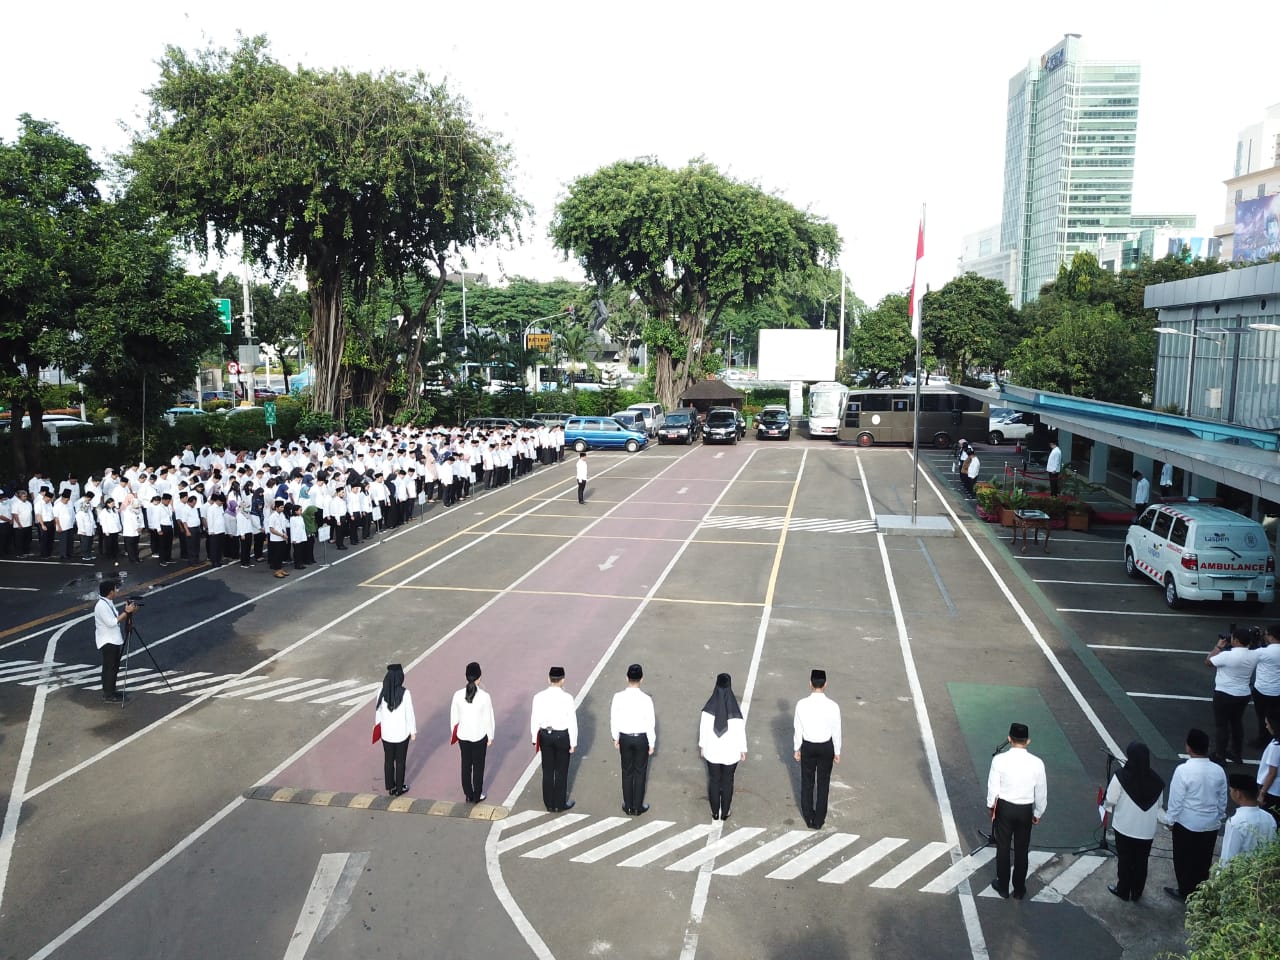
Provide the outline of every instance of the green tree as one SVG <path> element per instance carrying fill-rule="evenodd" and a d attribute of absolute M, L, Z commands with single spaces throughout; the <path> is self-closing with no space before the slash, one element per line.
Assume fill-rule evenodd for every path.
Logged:
<path fill-rule="evenodd" d="M 939 361 L 945 363 L 953 380 L 961 382 L 971 367 L 984 365 L 1001 369 L 1015 342 L 1015 315 L 1008 292 L 1000 281 L 981 277 L 970 271 L 950 281 L 939 290 L 926 293 L 923 299 L 922 337 Z"/>
<path fill-rule="evenodd" d="M 311 352 L 315 367 L 312 401 L 317 410 L 339 414 L 351 389 L 343 383 L 341 363 L 346 340 L 345 305 L 360 303 L 378 280 L 396 286 L 411 277 L 419 281 L 423 299 L 407 306 L 395 335 L 405 355 L 427 321 L 444 282 L 447 257 L 477 242 L 512 238 L 526 207 L 512 191 L 510 148 L 473 124 L 467 104 L 442 85 L 431 84 L 422 74 L 290 71 L 269 57 L 265 37 L 243 38 L 234 50 L 205 50 L 193 55 L 174 47 L 166 49 L 145 129 L 137 133 L 124 164 L 136 174 L 136 181 L 192 248 L 203 255 L 241 241 L 247 256 L 271 269 L 305 271 L 312 318 Z"/>
<path fill-rule="evenodd" d="M 1140 405 L 1150 392 L 1154 334 L 1147 332 L 1147 342 L 1135 334 L 1132 323 L 1118 313 L 1110 303 L 1096 305 L 1066 302 L 1054 307 L 1052 322 L 1037 329 L 1014 349 L 1009 364 L 1013 379 L 1023 386 L 1129 405 Z"/>
<path fill-rule="evenodd" d="M 751 304 L 762 298 L 786 273 L 834 256 L 840 245 L 834 227 L 749 184 L 733 181 L 703 160 L 674 171 L 648 159 L 616 163 L 573 182 L 554 216 L 550 234 L 558 247 L 577 259 L 592 282 L 605 286 L 617 283 L 635 291 L 649 311 L 643 336 L 650 349 L 656 395 L 663 404 L 673 407 L 700 367 L 709 329 L 729 303 Z"/>
<path fill-rule="evenodd" d="M 915 341 L 911 334 L 907 310 L 908 298 L 907 294 L 887 294 L 874 308 L 861 311 L 850 329 L 849 338 L 852 369 L 867 372 L 861 380 L 868 385 L 878 385 L 889 379 L 896 379 L 905 369 L 914 366 Z"/>

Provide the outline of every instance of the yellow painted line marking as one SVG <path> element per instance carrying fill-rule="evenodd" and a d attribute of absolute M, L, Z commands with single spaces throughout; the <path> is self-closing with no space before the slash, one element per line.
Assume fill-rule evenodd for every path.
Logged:
<path fill-rule="evenodd" d="M 311 805 L 328 806 L 337 794 L 337 791 L 321 791 L 316 793 L 307 801 Z"/>
<path fill-rule="evenodd" d="M 370 807 L 378 795 L 369 793 L 362 793 L 354 796 L 349 803 L 348 807 L 354 809 L 366 809 Z"/>
<path fill-rule="evenodd" d="M 790 498 L 783 516 L 783 522 L 768 583 L 764 604 L 766 608 L 772 608 L 781 563 L 789 529 L 789 524 L 793 514 L 803 471 L 804 461 L 803 456 L 801 466 L 794 480 Z"/>
<path fill-rule="evenodd" d="M 360 584 L 375 589 L 386 589 L 494 594 L 503 593 L 514 595 L 566 597 L 636 601 L 645 599 L 645 596 L 622 595 L 565 591 L 535 590 L 526 590 L 438 585 L 415 585 L 375 584 Z M 756 602 L 695 599 L 668 598 L 656 596 L 648 598 L 652 602 L 684 603 L 717 606 L 752 607 L 762 607 L 762 603 Z"/>

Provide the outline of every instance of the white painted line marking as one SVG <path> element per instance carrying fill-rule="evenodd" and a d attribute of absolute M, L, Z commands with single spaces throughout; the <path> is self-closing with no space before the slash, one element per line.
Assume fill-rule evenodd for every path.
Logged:
<path fill-rule="evenodd" d="M 723 451 L 719 451 L 714 455 L 714 459 L 720 459 L 724 456 L 724 452 Z"/>
<path fill-rule="evenodd" d="M 835 884 L 843 883 L 874 865 L 889 853 L 908 842 L 905 838 L 886 837 L 878 840 L 870 846 L 860 851 L 851 858 L 819 878 L 819 882 Z"/>
<path fill-rule="evenodd" d="M 361 683 L 357 680 L 344 680 L 329 683 L 325 686 L 285 697 L 281 697 L 277 702 L 286 703 L 298 702 L 302 700 L 307 700 L 314 703 L 319 701 L 311 699 L 319 694 L 331 694 L 337 691 L 347 691 L 351 687 Z"/>
<path fill-rule="evenodd" d="M 141 683 L 128 685 L 127 690 L 130 693 L 140 692 L 157 687 L 163 687 L 166 680 L 162 677 L 154 677 L 151 679 Z M 213 677 L 213 673 L 202 671 L 182 675 L 189 679 Z"/>
<path fill-rule="evenodd" d="M 232 692 L 221 692 L 213 693 L 212 696 L 217 698 L 236 697 L 241 697 L 299 681 L 303 678 L 293 677 L 285 677 L 272 680 Z"/>
<path fill-rule="evenodd" d="M 246 696 L 245 699 L 257 701 L 271 699 L 280 694 L 289 693 L 304 689 L 313 689 L 318 685 L 322 685 L 328 682 L 326 678 L 319 678 L 300 682 L 286 687 L 273 689 L 268 692 L 250 696 Z"/>
<path fill-rule="evenodd" d="M 1061 584 L 1079 586 L 1097 586 L 1111 588 L 1125 587 L 1130 588 L 1146 588 L 1148 584 L 1137 583 L 1126 581 L 1086 581 L 1055 579 L 1040 579 L 1036 578 L 1032 582 L 1044 584 Z"/>
<path fill-rule="evenodd" d="M 1052 555 L 1015 554 L 1013 558 L 1025 561 L 1047 561 L 1071 563 L 1102 563 L 1117 564 L 1121 562 L 1111 558 L 1081 558 Z"/>
<path fill-rule="evenodd" d="M 613 567 L 616 562 L 619 558 L 618 554 L 613 554 L 608 557 L 604 563 L 598 565 L 598 569 L 603 572 L 608 570 Z"/>
<path fill-rule="evenodd" d="M 703 848 L 666 867 L 667 871 L 690 872 L 714 860 L 718 856 L 746 842 L 763 832 L 765 828 L 743 827 L 708 844 Z"/>
<path fill-rule="evenodd" d="M 501 841 L 498 845 L 498 853 L 502 854 L 552 833 L 559 831 L 588 818 L 587 814 L 563 814 Z"/>
<path fill-rule="evenodd" d="M 25 592 L 38 592 L 40 588 L 34 587 L 12 586 L 0 586 L 0 590 L 18 591 Z"/>
<path fill-rule="evenodd" d="M 709 824 L 698 824 L 660 842 L 651 847 L 620 862 L 617 866 L 632 868 L 645 866 L 676 850 L 702 839 L 712 832 L 713 828 L 718 827 L 720 820 Z"/>
<path fill-rule="evenodd" d="M 180 682 L 175 682 L 168 686 L 163 687 L 165 692 L 173 692 L 188 691 L 188 695 L 193 695 L 195 689 L 219 683 L 234 678 L 238 674 L 206 675 L 196 679 L 185 679 L 194 676 L 189 674 L 178 678 Z M 139 689 L 135 686 L 134 690 Z"/>
<path fill-rule="evenodd" d="M 307 695 L 308 702 L 318 704 L 326 704 L 340 701 L 348 702 L 348 696 L 353 690 L 347 689 L 337 693 L 331 693 L 324 696 L 313 696 L 311 695 L 320 691 L 309 691 Z M 366 685 L 362 690 L 369 694 L 381 689 L 381 683 Z"/>
<path fill-rule="evenodd" d="M 1032 876 L 1039 868 L 1053 858 L 1054 854 L 1048 851 L 1030 850 L 1028 857 L 1028 877 Z M 980 898 L 999 899 L 999 895 L 988 883 L 978 895 Z"/>
<path fill-rule="evenodd" d="M 683 486 L 677 491 L 677 495 L 685 495 L 688 491 L 688 486 Z"/>
<path fill-rule="evenodd" d="M 853 834 L 836 833 L 831 835 L 767 875 L 767 879 L 789 880 L 797 878 L 822 861 L 859 839 L 859 835 Z"/>
<path fill-rule="evenodd" d="M 1220 620 L 1220 616 L 1208 617 L 1191 613 L 1127 611 L 1104 609 L 1074 608 L 1057 608 L 1057 612 L 1091 615 L 1116 616 L 1126 616 L 1185 619 L 1198 617 Z"/>
<path fill-rule="evenodd" d="M 1212 702 L 1212 697 L 1207 697 L 1151 693 L 1147 692 L 1125 691 L 1128 696 L 1136 698 L 1168 700 L 1195 702 Z"/>
<path fill-rule="evenodd" d="M 283 960 L 304 960 L 321 920 L 337 886 L 340 877 L 350 855 L 346 853 L 330 853 L 321 856 Z"/>
<path fill-rule="evenodd" d="M 880 889 L 895 889 L 928 865 L 951 849 L 949 844 L 941 841 L 934 841 L 924 846 L 902 862 L 871 883 L 869 887 Z"/>
<path fill-rule="evenodd" d="M 796 845 L 806 838 L 813 835 L 812 830 L 791 830 L 779 837 L 764 844 L 755 850 L 725 865 L 715 869 L 714 873 L 719 876 L 739 876 Z"/>
<path fill-rule="evenodd" d="M 512 814 L 498 822 L 502 825 L 504 832 L 521 825 L 542 818 L 547 815 L 542 812 L 534 810 L 527 810 Z"/>
<path fill-rule="evenodd" d="M 933 881 L 920 888 L 920 892 L 942 894 L 948 893 L 962 881 L 966 879 L 994 859 L 996 852 L 995 847 L 988 845 L 970 856 L 953 864 Z"/>
<path fill-rule="evenodd" d="M 5 666 L 0 667 L 0 680 L 5 679 L 4 675 L 15 672 L 20 672 L 34 665 L 37 661 L 24 660 L 8 662 Z"/>
<path fill-rule="evenodd" d="M 562 852 L 610 830 L 619 825 L 627 822 L 632 818 L 615 816 L 606 818 L 522 854 L 523 858 L 544 859 Z"/>
<path fill-rule="evenodd" d="M 632 830 L 613 840 L 571 858 L 571 862 L 580 863 L 594 863 L 617 852 L 639 843 L 651 836 L 675 825 L 675 821 L 654 820 Z"/>
<path fill-rule="evenodd" d="M 1087 644 L 1091 649 L 1170 654 L 1191 654 L 1199 656 L 1204 656 L 1204 650 L 1192 650 L 1173 648 L 1149 647 L 1101 644 Z"/>
<path fill-rule="evenodd" d="M 381 688 L 381 684 L 377 683 L 373 683 L 367 687 L 359 690 L 357 696 L 340 701 L 341 705 L 350 706 L 356 706 L 364 704 L 372 706 L 370 700 Z"/>
<path fill-rule="evenodd" d="M 15 672 L 3 678 L 6 681 L 19 682 L 36 678 L 51 678 L 56 675 L 56 671 L 64 666 L 59 664 L 39 664 L 25 668 L 20 672 Z"/>
<path fill-rule="evenodd" d="M 1090 855 L 1080 857 L 1038 893 L 1031 901 L 1038 903 L 1059 903 L 1082 881 L 1089 876 L 1104 862 L 1104 858 Z"/>

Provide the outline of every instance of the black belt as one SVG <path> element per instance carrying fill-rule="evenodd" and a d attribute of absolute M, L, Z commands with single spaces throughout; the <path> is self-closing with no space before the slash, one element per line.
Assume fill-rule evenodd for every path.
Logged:
<path fill-rule="evenodd" d="M 548 727 L 541 728 L 541 732 L 549 735 L 559 733 L 568 733 L 568 728 L 559 729 Z"/>

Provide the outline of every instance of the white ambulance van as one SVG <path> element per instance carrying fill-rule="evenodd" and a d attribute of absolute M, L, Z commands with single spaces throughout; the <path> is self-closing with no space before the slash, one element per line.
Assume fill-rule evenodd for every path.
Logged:
<path fill-rule="evenodd" d="M 1146 575 L 1164 588 L 1166 604 L 1173 609 L 1183 600 L 1232 600 L 1266 604 L 1273 600 L 1275 588 L 1275 561 L 1260 523 L 1220 506 L 1193 502 L 1179 502 L 1150 505 L 1128 530 L 1124 556 L 1126 573 L 1133 578 Z"/>

